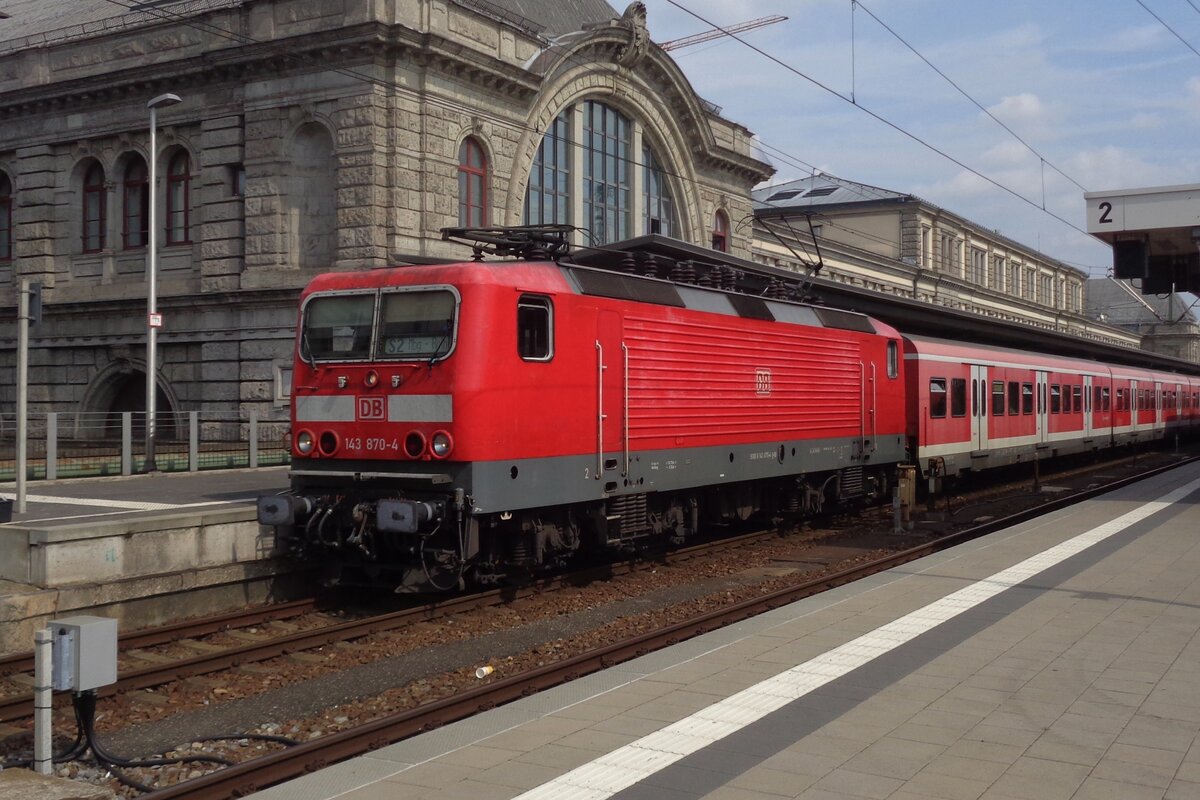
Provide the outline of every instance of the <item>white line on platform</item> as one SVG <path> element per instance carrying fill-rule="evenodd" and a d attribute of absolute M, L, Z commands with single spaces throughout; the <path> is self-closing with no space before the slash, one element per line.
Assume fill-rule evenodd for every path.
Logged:
<path fill-rule="evenodd" d="M 518 796 L 515 800 L 604 800 L 684 758 L 730 735 L 798 699 L 905 644 L 949 620 L 1114 535 L 1200 489 L 1199 478 L 1106 523 L 962 589 L 862 636 L 757 684 Z"/>
<path fill-rule="evenodd" d="M 147 511 L 183 509 L 222 504 L 231 501 L 208 501 L 183 504 L 117 500 L 53 496 L 49 495 L 26 495 L 26 502 L 33 503 L 60 505 L 70 505 L 104 507 L 129 511 Z M 0 497 L 14 499 L 15 495 L 0 492 Z"/>

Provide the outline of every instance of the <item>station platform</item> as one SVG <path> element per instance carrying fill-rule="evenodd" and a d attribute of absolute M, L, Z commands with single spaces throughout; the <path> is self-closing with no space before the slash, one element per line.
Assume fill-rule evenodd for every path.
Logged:
<path fill-rule="evenodd" d="M 0 655 L 32 649 L 33 631 L 55 617 L 86 613 L 117 617 L 123 630 L 167 623 L 181 618 L 225 611 L 278 596 L 286 568 L 275 556 L 272 535 L 256 523 L 255 497 L 287 489 L 287 467 L 263 468 L 27 482 L 26 510 L 0 526 Z M 0 497 L 13 500 L 16 488 L 11 483 L 0 485 Z"/>
<path fill-rule="evenodd" d="M 1098 800 L 1102 798 L 1179 800 L 1200 795 L 1200 467 L 1188 466 L 641 658 L 255 794 L 256 800 L 509 800 L 684 800 L 861 799 Z"/>

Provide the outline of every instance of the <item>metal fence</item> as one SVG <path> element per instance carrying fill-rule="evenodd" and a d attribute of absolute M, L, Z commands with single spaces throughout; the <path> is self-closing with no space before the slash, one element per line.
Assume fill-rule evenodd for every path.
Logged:
<path fill-rule="evenodd" d="M 29 480 L 138 474 L 145 471 L 145 412 L 29 415 L 26 442 L 26 476 Z M 287 421 L 260 421 L 254 411 L 245 416 L 204 414 L 194 412 L 158 414 L 155 441 L 155 466 L 160 473 L 280 465 L 290 463 Z M 16 416 L 0 414 L 0 481 L 16 480 Z"/>

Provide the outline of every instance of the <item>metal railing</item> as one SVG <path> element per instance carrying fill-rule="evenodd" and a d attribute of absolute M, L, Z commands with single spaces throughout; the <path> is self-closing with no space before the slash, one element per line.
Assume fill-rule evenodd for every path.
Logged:
<path fill-rule="evenodd" d="M 145 471 L 145 412 L 124 412 L 114 413 L 28 415 L 26 478 L 31 480 L 137 474 Z M 247 415 L 202 414 L 196 411 L 157 415 L 155 459 L 158 472 L 175 472 L 282 465 L 290 462 L 287 421 L 261 421 L 253 410 Z M 16 480 L 16 420 L 13 414 L 0 414 L 0 482 Z"/>

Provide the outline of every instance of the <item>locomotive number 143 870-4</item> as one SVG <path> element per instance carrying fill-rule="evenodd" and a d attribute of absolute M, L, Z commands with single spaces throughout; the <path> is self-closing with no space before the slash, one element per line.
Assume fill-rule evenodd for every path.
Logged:
<path fill-rule="evenodd" d="M 347 437 L 344 443 L 345 449 L 349 451 L 388 452 L 399 452 L 400 448 L 399 440 L 394 438 L 374 437 Z"/>

